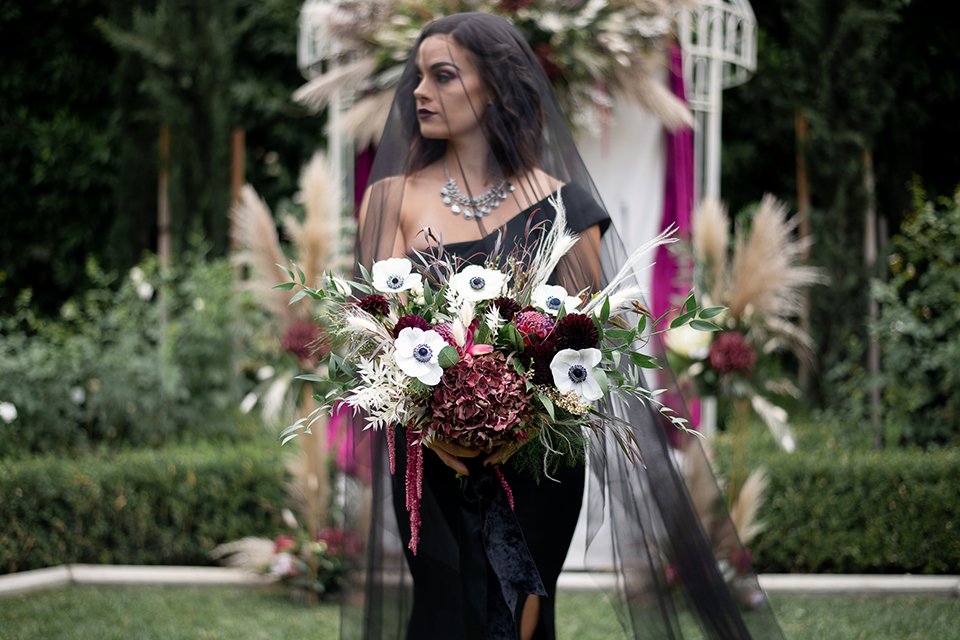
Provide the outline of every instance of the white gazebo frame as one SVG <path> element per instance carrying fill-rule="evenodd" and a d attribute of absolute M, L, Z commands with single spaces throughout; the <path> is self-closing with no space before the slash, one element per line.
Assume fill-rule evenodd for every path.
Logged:
<path fill-rule="evenodd" d="M 694 201 L 698 202 L 705 196 L 720 198 L 720 181 L 722 90 L 744 83 L 756 69 L 757 51 L 756 20 L 749 0 L 697 0 L 697 7 L 683 11 L 678 17 L 680 44 L 684 54 L 683 71 L 688 101 L 698 123 L 694 138 Z"/>

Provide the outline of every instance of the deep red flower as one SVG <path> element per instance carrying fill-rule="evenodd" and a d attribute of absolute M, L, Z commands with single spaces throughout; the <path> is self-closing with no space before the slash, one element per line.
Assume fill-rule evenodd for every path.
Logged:
<path fill-rule="evenodd" d="M 364 297 L 357 302 L 357 306 L 364 311 L 374 316 L 385 316 L 389 311 L 389 304 L 386 298 L 379 294 L 372 294 Z"/>
<path fill-rule="evenodd" d="M 288 328 L 281 341 L 281 349 L 294 355 L 301 361 L 316 365 L 320 358 L 329 352 L 330 344 L 329 338 L 315 322 L 305 320 L 294 323 Z"/>
<path fill-rule="evenodd" d="M 535 310 L 523 310 L 514 317 L 514 324 L 517 330 L 524 338 L 525 344 L 531 344 L 530 336 L 536 336 L 541 338 L 545 338 L 550 334 L 554 327 L 554 322 L 553 318 Z"/>
<path fill-rule="evenodd" d="M 505 321 L 509 322 L 513 320 L 515 316 L 521 309 L 520 304 L 514 300 L 508 297 L 500 296 L 491 301 L 490 306 L 492 308 L 496 308 L 499 314 Z"/>
<path fill-rule="evenodd" d="M 733 372 L 740 372 L 748 375 L 752 372 L 757 356 L 756 351 L 748 344 L 743 335 L 735 331 L 727 331 L 718 335 L 711 345 L 709 353 L 709 363 L 714 370 L 722 374 Z"/>
<path fill-rule="evenodd" d="M 568 349 L 580 350 L 596 347 L 599 339 L 599 333 L 593 320 L 585 314 L 571 313 L 566 315 L 558 321 L 554 329 L 554 335 L 557 350 Z"/>
<path fill-rule="evenodd" d="M 531 365 L 534 371 L 531 381 L 535 384 L 540 385 L 553 383 L 553 375 L 550 368 L 550 364 L 559 349 L 558 345 L 551 337 L 546 339 L 538 340 L 526 347 L 523 355 L 531 357 Z"/>
<path fill-rule="evenodd" d="M 394 338 L 397 338 L 402 329 L 407 328 L 418 328 L 424 331 L 430 330 L 430 326 L 428 322 L 420 316 L 410 314 L 400 317 L 393 331 Z"/>

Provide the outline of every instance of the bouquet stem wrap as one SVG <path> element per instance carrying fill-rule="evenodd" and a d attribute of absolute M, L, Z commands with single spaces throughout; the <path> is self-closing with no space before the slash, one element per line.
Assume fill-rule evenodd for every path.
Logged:
<path fill-rule="evenodd" d="M 463 460 L 471 474 L 462 478 L 459 515 L 460 572 L 465 640 L 512 640 L 516 639 L 515 614 L 519 600 L 529 594 L 547 596 L 546 591 L 501 481 L 494 468 L 483 466 L 481 457 Z"/>

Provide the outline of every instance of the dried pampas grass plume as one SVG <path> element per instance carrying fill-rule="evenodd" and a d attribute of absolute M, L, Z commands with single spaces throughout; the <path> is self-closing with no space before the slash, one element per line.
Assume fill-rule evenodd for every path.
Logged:
<path fill-rule="evenodd" d="M 652 77 L 651 60 L 644 64 L 636 64 L 631 67 L 618 69 L 618 82 L 622 95 L 631 101 L 637 103 L 657 117 L 671 133 L 684 129 L 692 129 L 696 126 L 694 116 L 686 104 L 670 91 L 666 85 Z"/>
<path fill-rule="evenodd" d="M 338 91 L 343 91 L 348 97 L 353 95 L 364 81 L 376 70 L 377 61 L 375 57 L 370 56 L 347 63 L 311 80 L 296 91 L 292 96 L 293 100 L 305 106 L 315 113 L 321 111 L 330 101 Z"/>
<path fill-rule="evenodd" d="M 729 219 L 725 208 L 716 198 L 706 197 L 693 213 L 691 234 L 694 255 L 698 263 L 704 265 L 708 273 L 704 273 L 704 278 L 712 304 L 719 304 L 724 294 L 724 274 L 727 268 L 727 254 L 729 243 Z"/>
<path fill-rule="evenodd" d="M 232 229 L 231 233 L 238 250 L 231 259 L 235 264 L 251 266 L 251 277 L 237 285 L 244 289 L 255 291 L 259 296 L 264 307 L 288 323 L 295 319 L 295 310 L 288 306 L 290 296 L 288 292 L 270 289 L 275 285 L 284 282 L 287 278 L 277 265 L 286 264 L 287 260 L 282 251 L 273 218 L 266 204 L 258 195 L 251 185 L 247 184 L 241 188 L 239 200 L 231 209 Z"/>
<path fill-rule="evenodd" d="M 758 468 L 751 473 L 744 484 L 730 512 L 731 519 L 743 545 L 748 546 L 753 539 L 764 529 L 764 524 L 757 520 L 757 515 L 764 502 L 764 492 L 769 482 L 763 469 Z"/>
<path fill-rule="evenodd" d="M 749 236 L 738 227 L 731 270 L 731 285 L 726 304 L 733 319 L 738 319 L 748 310 L 761 316 L 786 318 L 799 315 L 803 309 L 800 288 L 825 281 L 820 269 L 800 265 L 800 260 L 810 241 L 793 241 L 792 234 L 800 219 L 787 220 L 787 207 L 768 193 L 763 198 L 750 226 Z"/>
<path fill-rule="evenodd" d="M 395 94 L 395 89 L 389 89 L 374 94 L 361 99 L 340 117 L 340 133 L 357 144 L 358 148 L 364 148 L 370 145 L 378 145 L 385 126 Z M 328 127 L 328 133 L 332 132 Z"/>
<path fill-rule="evenodd" d="M 340 204 L 341 200 L 340 188 L 335 178 L 330 162 L 322 152 L 317 152 L 301 173 L 300 189 L 304 199 L 306 215 L 302 224 L 289 215 L 283 218 L 284 231 L 297 248 L 298 264 L 304 272 L 306 284 L 315 287 L 322 272 L 330 268 L 332 259 L 338 250 L 343 229 Z"/>
<path fill-rule="evenodd" d="M 210 557 L 215 560 L 220 560 L 223 565 L 257 571 L 270 564 L 275 552 L 275 543 L 270 539 L 254 537 L 247 537 L 228 543 L 220 544 L 210 552 Z"/>

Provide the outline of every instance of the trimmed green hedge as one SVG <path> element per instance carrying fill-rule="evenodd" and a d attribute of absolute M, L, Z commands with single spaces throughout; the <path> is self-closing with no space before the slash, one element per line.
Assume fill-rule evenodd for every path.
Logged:
<path fill-rule="evenodd" d="M 751 545 L 756 569 L 765 572 L 883 573 L 960 574 L 960 451 L 925 452 L 910 450 L 805 455 L 800 449 L 794 454 L 773 453 L 764 462 L 770 481 L 766 494 L 766 502 L 759 515 L 768 528 Z"/>
<path fill-rule="evenodd" d="M 207 554 L 215 545 L 250 535 L 272 535 L 279 527 L 278 507 L 284 503 L 283 486 L 286 479 L 280 448 L 255 443 L 223 448 L 208 443 L 196 447 L 91 456 L 75 461 L 45 455 L 0 462 L 0 574 L 71 563 L 211 565 Z"/>

